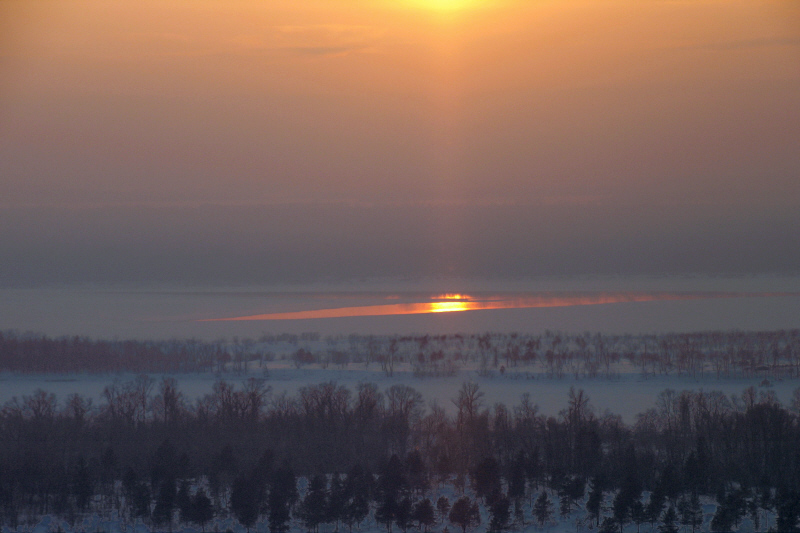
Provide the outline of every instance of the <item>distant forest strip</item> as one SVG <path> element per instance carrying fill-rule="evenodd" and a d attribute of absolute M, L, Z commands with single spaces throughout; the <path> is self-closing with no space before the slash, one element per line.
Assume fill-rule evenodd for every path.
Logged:
<path fill-rule="evenodd" d="M 382 336 L 349 335 L 322 338 L 316 333 L 268 335 L 255 339 L 237 339 L 208 342 L 193 339 L 164 341 L 113 341 L 74 337 L 53 338 L 30 333 L 0 332 L 0 371 L 27 373 L 103 373 L 122 372 L 145 373 L 239 372 L 268 368 L 268 363 L 275 360 L 289 361 L 298 367 L 309 364 L 344 367 L 352 364 L 377 365 L 390 376 L 397 364 L 407 364 L 419 376 L 452 375 L 465 366 L 475 368 L 480 372 L 532 372 L 554 377 L 610 377 L 624 371 L 637 371 L 644 375 L 715 375 L 720 378 L 735 377 L 800 377 L 800 329 L 757 332 L 708 332 L 683 334 L 637 335 L 568 334 L 549 332 L 539 335 L 517 334 Z"/>
<path fill-rule="evenodd" d="M 434 523 L 432 501 L 441 502 L 439 517 L 464 531 L 473 527 L 481 506 L 492 516 L 488 531 L 523 528 L 527 519 L 542 525 L 579 510 L 583 521 L 605 531 L 622 531 L 626 524 L 659 524 L 659 531 L 676 531 L 679 521 L 693 530 L 704 522 L 698 498 L 714 498 L 718 506 L 710 527 L 727 532 L 748 516 L 756 526 L 770 520 L 781 531 L 796 530 L 800 516 L 800 387 L 788 406 L 780 404 L 773 393 L 749 388 L 733 398 L 719 392 L 666 391 L 629 426 L 613 413 L 597 414 L 583 390 L 570 389 L 559 416 L 542 416 L 530 395 L 524 394 L 517 405 L 489 404 L 477 384 L 466 381 L 453 399 L 454 415 L 435 405 L 426 407 L 423 396 L 410 386 L 395 384 L 382 393 L 375 384 L 363 383 L 353 390 L 332 382 L 304 386 L 296 395 L 273 395 L 264 380 L 249 378 L 238 386 L 219 379 L 210 393 L 190 404 L 173 378 L 154 379 L 145 375 L 107 385 L 98 405 L 76 393 L 62 401 L 44 390 L 6 402 L 0 413 L 0 520 L 15 529 L 50 513 L 72 524 L 91 513 L 164 529 L 180 523 L 204 526 L 214 518 L 232 517 L 248 528 L 263 519 L 271 531 L 284 532 L 294 523 L 312 532 L 322 524 L 346 524 L 350 529 L 371 520 L 387 528 L 426 529 Z M 439 499 L 443 485 L 455 491 L 457 502 Z M 308 480 L 306 491 L 297 478 Z"/>

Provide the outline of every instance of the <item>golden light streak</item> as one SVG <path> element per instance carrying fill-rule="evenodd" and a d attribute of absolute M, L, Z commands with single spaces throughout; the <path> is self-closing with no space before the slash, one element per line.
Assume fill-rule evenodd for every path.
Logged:
<path fill-rule="evenodd" d="M 462 301 L 446 301 L 442 302 L 434 302 L 428 305 L 431 305 L 430 312 L 433 313 L 460 312 L 470 310 L 470 302 Z"/>
<path fill-rule="evenodd" d="M 228 318 L 200 320 L 201 322 L 214 321 L 246 321 L 293 320 L 362 317 L 447 313 L 486 310 L 565 307 L 640 302 L 669 301 L 747 297 L 763 297 L 786 296 L 794 293 L 739 293 L 721 292 L 717 293 L 635 292 L 619 293 L 563 294 L 509 295 L 495 295 L 474 299 L 466 295 L 457 294 L 441 295 L 446 298 L 435 297 L 441 301 L 334 308 L 282 313 L 274 313 Z"/>
<path fill-rule="evenodd" d="M 457 293 L 443 293 L 445 294 L 440 294 L 432 297 L 433 300 L 469 300 L 473 299 L 469 295 Z"/>

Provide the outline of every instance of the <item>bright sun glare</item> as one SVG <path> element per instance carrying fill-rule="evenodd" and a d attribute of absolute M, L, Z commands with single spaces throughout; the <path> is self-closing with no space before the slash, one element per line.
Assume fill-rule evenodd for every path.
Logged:
<path fill-rule="evenodd" d="M 422 8 L 443 12 L 448 11 L 456 11 L 466 9 L 474 6 L 478 4 L 480 0 L 409 0 L 414 4 Z"/>

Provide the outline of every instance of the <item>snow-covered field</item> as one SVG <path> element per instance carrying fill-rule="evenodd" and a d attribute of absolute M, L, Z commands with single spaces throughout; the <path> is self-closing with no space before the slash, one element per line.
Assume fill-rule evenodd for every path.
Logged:
<path fill-rule="evenodd" d="M 558 496 L 548 491 L 549 498 L 553 505 L 551 519 L 540 526 L 533 515 L 531 502 L 526 502 L 523 523 L 514 521 L 507 530 L 512 532 L 583 533 L 598 531 L 598 527 L 586 519 L 585 499 L 579 502 L 579 506 L 566 516 L 560 516 L 558 508 Z M 105 518 L 93 514 L 71 527 L 68 523 L 50 516 L 46 516 L 26 527 L 19 529 L 33 533 L 148 533 L 160 531 L 149 527 L 140 521 L 134 526 L 116 517 Z M 205 527 L 204 531 L 245 533 L 245 529 L 232 517 L 218 517 Z M 774 527 L 775 513 L 767 512 L 760 517 L 761 527 L 757 530 L 749 516 L 742 519 L 736 531 L 743 533 L 767 530 L 767 525 Z M 428 496 L 434 503 L 439 496 L 445 496 L 452 503 L 465 494 L 474 500 L 474 495 L 469 488 L 462 493 L 457 492 L 452 485 L 444 485 L 431 492 Z M 701 497 L 703 524 L 697 531 L 709 531 L 712 518 L 718 507 L 712 498 Z M 358 533 L 386 533 L 385 526 L 378 523 L 370 516 L 354 530 Z M 437 514 L 437 523 L 427 531 L 431 533 L 459 532 L 460 528 Z M 659 531 L 658 526 L 652 528 L 647 522 L 639 527 L 630 522 L 625 528 L 626 532 L 648 533 Z M 480 505 L 481 523 L 467 531 L 485 532 L 490 519 L 485 507 Z M 341 524 L 338 529 L 332 524 L 321 524 L 318 533 L 332 533 L 336 531 L 347 531 L 347 527 Z M 293 520 L 288 533 L 306 533 L 306 529 L 298 520 Z M 249 532 L 270 533 L 266 521 L 257 523 Z M 178 533 L 201 533 L 199 528 L 186 526 L 169 530 Z M 603 503 L 604 508 L 610 508 L 612 497 L 608 494 Z M 650 497 L 646 491 L 643 495 L 644 502 Z M 302 478 L 298 486 L 303 487 L 306 481 Z M 12 533 L 8 528 L 2 528 L 3 533 Z M 392 531 L 401 531 L 395 524 Z M 692 531 L 684 527 L 678 531 Z M 408 531 L 418 532 L 415 527 Z"/>
<path fill-rule="evenodd" d="M 622 417 L 626 423 L 633 423 L 637 414 L 655 405 L 656 398 L 664 389 L 703 391 L 720 391 L 728 395 L 739 395 L 748 387 L 773 391 L 781 402 L 788 405 L 794 390 L 800 386 L 800 380 L 789 379 L 764 382 L 763 378 L 742 378 L 718 379 L 712 375 L 694 378 L 687 376 L 650 376 L 646 378 L 636 373 L 622 373 L 614 378 L 599 377 L 590 379 L 554 378 L 522 371 L 501 373 L 495 370 L 483 375 L 475 370 L 461 370 L 455 376 L 417 378 L 407 365 L 400 365 L 389 378 L 376 362 L 365 368 L 365 364 L 351 364 L 345 368 L 331 367 L 324 369 L 315 364 L 299 368 L 282 361 L 265 364 L 262 368 L 252 365 L 248 373 L 206 374 L 180 374 L 175 376 L 180 390 L 191 401 L 210 393 L 214 382 L 221 378 L 235 385 L 251 377 L 264 378 L 274 396 L 283 392 L 292 395 L 305 385 L 333 381 L 354 391 L 360 382 L 373 382 L 382 390 L 397 384 L 409 385 L 419 391 L 428 404 L 436 403 L 452 413 L 455 409 L 452 400 L 463 383 L 469 381 L 477 382 L 484 393 L 485 406 L 490 407 L 496 403 L 503 403 L 510 407 L 518 403 L 523 394 L 528 393 L 544 415 L 556 415 L 565 407 L 569 388 L 583 389 L 588 395 L 597 415 L 601 415 L 607 410 Z M 54 393 L 60 401 L 70 394 L 78 393 L 94 399 L 94 405 L 100 405 L 103 388 L 117 379 L 125 381 L 135 378 L 132 374 L 86 375 L 21 375 L 0 373 L 0 404 L 15 396 L 19 398 L 39 389 Z M 162 375 L 152 375 L 159 381 Z"/>

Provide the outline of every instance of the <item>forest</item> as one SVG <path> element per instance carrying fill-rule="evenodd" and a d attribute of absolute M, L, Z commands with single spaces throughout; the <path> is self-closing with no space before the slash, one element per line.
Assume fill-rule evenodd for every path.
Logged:
<path fill-rule="evenodd" d="M 298 367 L 313 364 L 321 366 L 377 365 L 390 376 L 398 364 L 410 365 L 416 376 L 454 375 L 460 368 L 473 367 L 484 373 L 493 372 L 535 373 L 558 378 L 569 376 L 576 378 L 612 377 L 623 371 L 635 371 L 645 375 L 710 375 L 719 378 L 750 377 L 800 377 L 800 329 L 753 332 L 733 331 L 651 335 L 605 335 L 597 333 L 571 334 L 549 331 L 539 335 L 505 333 L 399 336 L 354 335 L 321 337 L 318 333 L 265 335 L 258 339 L 222 339 L 211 342 L 194 339 L 161 341 L 119 340 L 95 340 L 84 337 L 53 338 L 38 334 L 10 331 L 0 332 L 0 371 L 32 373 L 92 373 L 129 372 L 140 373 L 245 372 L 253 368 L 267 369 L 272 361 L 287 361 Z"/>
<path fill-rule="evenodd" d="M 105 387 L 99 403 L 76 393 L 62 400 L 43 390 L 7 401 L 0 412 L 0 513 L 2 525 L 20 531 L 48 514 L 72 526 L 90 515 L 116 516 L 126 525 L 142 524 L 160 531 L 190 525 L 202 529 L 230 518 L 248 529 L 263 523 L 272 532 L 358 529 L 375 525 L 390 531 L 498 531 L 548 527 L 561 517 L 578 515 L 580 525 L 606 531 L 733 530 L 747 519 L 757 531 L 797 531 L 800 525 L 800 387 L 786 406 L 768 390 L 747 389 L 732 397 L 718 392 L 662 391 L 654 406 L 640 413 L 634 424 L 625 424 L 617 414 L 596 412 L 584 391 L 570 388 L 559 416 L 540 415 L 534 397 L 526 392 L 515 405 L 490 404 L 477 383 L 464 381 L 449 411 L 438 405 L 426 405 L 423 395 L 408 385 L 396 384 L 381 392 L 374 383 L 362 383 L 353 390 L 331 381 L 303 386 L 296 395 L 273 394 L 265 379 L 250 378 L 238 383 L 219 379 L 209 394 L 190 402 L 175 378 L 140 375 L 127 381 L 116 380 Z M 715 503 L 713 516 L 704 516 L 702 501 Z"/>

